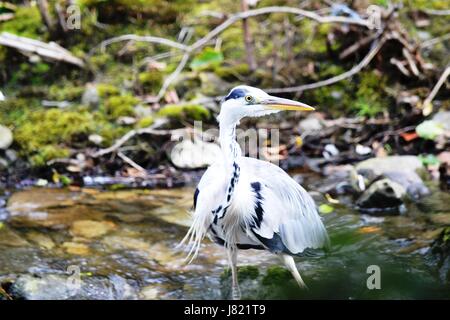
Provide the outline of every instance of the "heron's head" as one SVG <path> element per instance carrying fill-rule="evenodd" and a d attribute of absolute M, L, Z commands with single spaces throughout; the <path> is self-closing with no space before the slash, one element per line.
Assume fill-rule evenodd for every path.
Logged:
<path fill-rule="evenodd" d="M 312 111 L 316 109 L 306 104 L 292 100 L 278 97 L 272 96 L 260 89 L 250 86 L 242 85 L 233 88 L 226 97 L 223 98 L 221 106 L 221 110 L 219 116 L 219 120 L 226 118 L 234 122 L 236 122 L 245 117 L 258 117 L 278 112 L 283 110 L 306 111 Z"/>

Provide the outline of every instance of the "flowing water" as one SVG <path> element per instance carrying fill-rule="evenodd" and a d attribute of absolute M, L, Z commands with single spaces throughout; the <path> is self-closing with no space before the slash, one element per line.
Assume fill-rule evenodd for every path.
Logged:
<path fill-rule="evenodd" d="M 186 232 L 190 221 L 188 211 L 192 204 L 193 189 L 100 191 L 95 189 L 82 189 L 76 190 L 35 188 L 15 192 L 8 200 L 9 217 L 0 224 L 0 297 L 7 298 L 92 299 L 218 299 L 227 298 L 229 280 L 224 272 L 227 262 L 224 250 L 205 239 L 199 257 L 190 264 L 184 264 L 185 250 L 175 248 Z M 241 274 L 243 296 L 250 298 L 312 298 L 363 299 L 450 298 L 450 287 L 441 276 L 433 260 L 427 252 L 430 245 L 450 219 L 449 196 L 435 190 L 432 197 L 426 200 L 421 206 L 411 205 L 406 214 L 397 216 L 375 217 L 361 214 L 343 205 L 336 205 L 334 211 L 323 216 L 332 242 L 331 250 L 324 254 L 296 259 L 297 265 L 309 287 L 308 291 L 298 291 L 293 280 L 270 266 L 279 265 L 278 258 L 265 252 L 253 250 L 240 251 L 239 265 L 253 265 L 258 267 L 257 274 L 246 278 Z M 367 286 L 368 266 L 379 266 L 381 289 L 370 290 Z"/>

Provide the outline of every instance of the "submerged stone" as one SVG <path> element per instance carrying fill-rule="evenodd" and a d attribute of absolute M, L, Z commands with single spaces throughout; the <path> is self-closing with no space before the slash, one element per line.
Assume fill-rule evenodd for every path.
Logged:
<path fill-rule="evenodd" d="M 38 276 L 28 275 L 21 275 L 14 283 L 10 291 L 12 296 L 16 299 L 37 300 L 65 300 L 69 299 L 82 300 L 114 300 L 137 299 L 137 293 L 134 287 L 124 278 L 114 274 L 107 277 L 82 277 L 79 279 L 72 278 L 76 275 L 43 274 Z"/>
<path fill-rule="evenodd" d="M 72 225 L 70 229 L 71 234 L 75 236 L 83 237 L 88 238 L 93 238 L 102 236 L 115 229 L 116 225 L 112 222 L 108 221 L 104 221 L 82 220 L 78 220 L 80 221 L 75 221 Z"/>

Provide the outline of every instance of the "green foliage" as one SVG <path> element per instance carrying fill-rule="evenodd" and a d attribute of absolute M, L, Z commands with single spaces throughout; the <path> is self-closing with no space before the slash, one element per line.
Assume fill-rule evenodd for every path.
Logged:
<path fill-rule="evenodd" d="M 220 65 L 223 62 L 224 58 L 222 53 L 221 52 L 208 47 L 207 47 L 193 59 L 190 65 L 190 67 L 194 70 L 203 70 Z"/>
<path fill-rule="evenodd" d="M 358 115 L 371 117 L 375 116 L 383 111 L 387 109 L 388 102 L 383 93 L 385 84 L 385 79 L 373 71 L 368 71 L 360 74 L 360 79 L 356 92 L 355 100 L 351 107 Z"/>
<path fill-rule="evenodd" d="M 33 100 L 29 99 L 19 98 L 10 98 L 5 101 L 0 103 L 0 119 L 2 120 L 2 124 L 9 126 L 16 126 L 20 124 L 26 117 L 26 112 L 36 108 L 38 101 Z"/>
<path fill-rule="evenodd" d="M 202 105 L 194 104 L 169 104 L 161 108 L 158 112 L 158 116 L 171 118 L 179 120 L 183 120 L 187 119 L 194 120 L 205 120 L 210 118 L 210 111 Z"/>
<path fill-rule="evenodd" d="M 20 64 L 18 70 L 16 70 L 11 78 L 10 83 L 15 85 L 20 83 L 21 84 L 42 85 L 46 84 L 47 75 L 49 77 L 50 65 L 45 62 L 39 62 L 33 64 L 26 62 Z"/>
<path fill-rule="evenodd" d="M 433 165 L 439 165 L 440 163 L 439 159 L 434 155 L 432 154 L 428 154 L 424 155 L 419 155 L 418 157 L 424 166 Z"/>

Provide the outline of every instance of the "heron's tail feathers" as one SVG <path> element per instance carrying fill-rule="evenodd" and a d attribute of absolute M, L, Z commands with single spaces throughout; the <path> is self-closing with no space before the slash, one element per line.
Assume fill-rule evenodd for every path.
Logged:
<path fill-rule="evenodd" d="M 200 219 L 200 216 L 195 216 L 192 224 L 185 236 L 181 241 L 175 248 L 179 248 L 186 245 L 191 247 L 184 261 L 189 264 L 197 257 L 201 245 L 201 241 L 202 241 L 207 232 L 203 219 Z"/>

